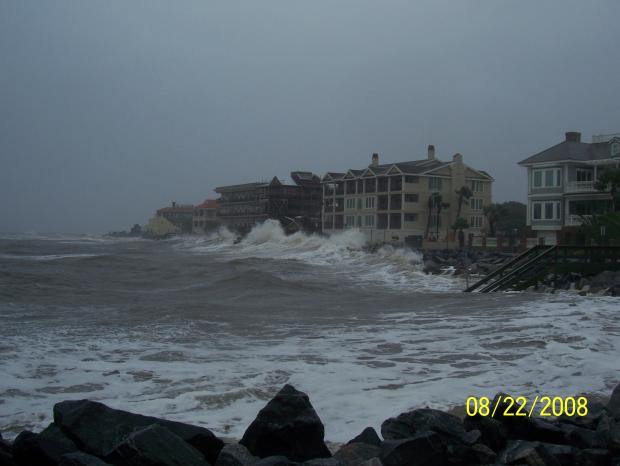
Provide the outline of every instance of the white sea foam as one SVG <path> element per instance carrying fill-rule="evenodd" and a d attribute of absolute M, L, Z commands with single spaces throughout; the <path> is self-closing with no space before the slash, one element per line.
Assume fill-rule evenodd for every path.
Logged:
<path fill-rule="evenodd" d="M 239 242 L 235 241 L 235 235 L 223 229 L 207 237 L 183 239 L 177 247 L 200 254 L 210 254 L 217 253 L 222 260 L 233 260 L 243 258 L 257 258 L 273 260 L 297 261 L 321 268 L 321 274 L 333 272 L 341 275 L 344 270 L 349 280 L 362 286 L 379 285 L 398 290 L 425 291 L 452 291 L 464 288 L 462 280 L 453 278 L 450 273 L 440 276 L 430 276 L 423 273 L 422 255 L 407 248 L 385 245 L 372 254 L 364 249 L 367 237 L 357 229 L 350 229 L 327 236 L 299 232 L 286 236 L 278 221 L 268 220 L 253 228 L 248 235 Z"/>
<path fill-rule="evenodd" d="M 273 325 L 243 336 L 218 323 L 189 321 L 171 326 L 145 322 L 143 326 L 124 333 L 75 325 L 35 332 L 37 336 L 17 333 L 4 337 L 0 365 L 3 377 L 0 429 L 12 436 L 25 427 L 40 429 L 50 422 L 53 403 L 66 399 L 92 398 L 122 409 L 204 425 L 223 435 L 239 438 L 261 407 L 285 382 L 307 392 L 326 427 L 326 438 L 335 441 L 347 441 L 368 425 L 378 428 L 385 418 L 412 408 L 426 406 L 441 408 L 464 403 L 467 396 L 492 396 L 499 390 L 525 396 L 540 394 L 565 396 L 583 392 L 607 392 L 617 381 L 617 356 L 620 350 L 620 329 L 616 323 L 617 299 L 604 297 L 504 295 L 491 298 L 496 304 L 486 310 L 447 314 L 439 302 L 421 312 L 382 312 L 360 323 L 354 318 L 337 325 L 320 326 L 302 322 L 292 326 Z"/>

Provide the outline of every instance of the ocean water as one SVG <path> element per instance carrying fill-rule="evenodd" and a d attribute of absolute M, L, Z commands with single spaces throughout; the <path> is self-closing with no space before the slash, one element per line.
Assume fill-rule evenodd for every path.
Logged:
<path fill-rule="evenodd" d="M 190 237 L 159 241 L 119 239 L 85 236 L 0 235 L 0 432 L 10 438 L 25 429 L 40 430 L 52 421 L 52 406 L 60 400 L 90 398 L 117 408 L 202 425 L 223 436 L 239 438 L 262 407 L 286 382 L 307 393 L 326 427 L 327 440 L 347 441 L 368 425 L 378 429 L 383 420 L 411 408 L 426 406 L 445 408 L 463 404 L 468 396 L 493 395 L 500 390 L 526 396 L 608 392 L 619 380 L 620 329 L 617 297 L 582 297 L 570 292 L 551 295 L 528 293 L 462 294 L 465 282 L 450 275 L 428 276 L 422 272 L 421 257 L 412 251 L 385 247 L 372 254 L 362 251 L 363 237 L 352 230 L 329 238 L 299 234 L 286 237 L 276 223 L 267 223 L 254 229 L 242 242 L 234 245 L 234 236 L 224 230 L 206 237 Z"/>

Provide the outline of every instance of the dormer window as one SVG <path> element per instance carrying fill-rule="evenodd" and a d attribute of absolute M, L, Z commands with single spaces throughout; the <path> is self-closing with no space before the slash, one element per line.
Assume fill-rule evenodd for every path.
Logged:
<path fill-rule="evenodd" d="M 613 142 L 611 145 L 611 155 L 612 157 L 619 156 L 620 154 L 620 142 Z"/>

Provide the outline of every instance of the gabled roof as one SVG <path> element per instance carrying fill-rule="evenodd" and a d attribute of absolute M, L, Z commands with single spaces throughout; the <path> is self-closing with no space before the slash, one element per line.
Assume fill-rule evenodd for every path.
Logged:
<path fill-rule="evenodd" d="M 342 179 L 344 175 L 344 173 L 332 172 L 327 172 L 323 178 L 323 181 L 333 181 Z"/>
<path fill-rule="evenodd" d="M 585 161 L 601 160 L 611 158 L 610 144 L 614 142 L 613 138 L 612 140 L 600 143 L 588 143 L 573 141 L 564 141 L 527 158 L 519 162 L 520 165 L 526 165 L 540 163 L 562 161 L 566 160 Z"/>
<path fill-rule="evenodd" d="M 218 205 L 217 200 L 209 199 L 207 199 L 202 203 L 194 207 L 197 209 L 216 209 Z"/>

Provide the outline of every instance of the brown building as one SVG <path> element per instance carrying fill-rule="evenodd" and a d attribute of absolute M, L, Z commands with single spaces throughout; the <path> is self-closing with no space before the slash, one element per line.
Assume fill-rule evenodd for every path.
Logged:
<path fill-rule="evenodd" d="M 303 229 L 309 231 L 320 231 L 321 219 L 322 189 L 320 177 L 310 172 L 291 172 L 292 183 L 284 183 L 275 177 L 270 181 L 224 186 L 219 187 L 214 190 L 221 196 L 218 200 L 218 217 L 225 226 L 232 230 L 244 233 L 248 232 L 254 225 L 269 219 L 279 220 L 285 228 L 292 230 Z"/>

